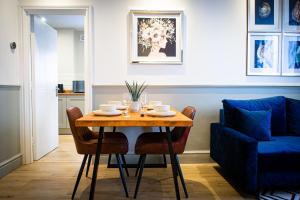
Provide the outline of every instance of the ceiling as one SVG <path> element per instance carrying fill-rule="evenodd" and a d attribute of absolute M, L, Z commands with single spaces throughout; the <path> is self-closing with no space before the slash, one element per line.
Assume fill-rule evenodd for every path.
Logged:
<path fill-rule="evenodd" d="M 74 29 L 79 30 L 83 30 L 84 28 L 84 16 L 80 15 L 40 15 L 40 16 L 45 18 L 46 19 L 46 23 L 52 27 L 57 29 L 62 28 Z"/>

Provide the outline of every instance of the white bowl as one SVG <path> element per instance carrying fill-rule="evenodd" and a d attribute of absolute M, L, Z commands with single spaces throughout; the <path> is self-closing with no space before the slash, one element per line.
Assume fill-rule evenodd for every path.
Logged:
<path fill-rule="evenodd" d="M 162 105 L 162 102 L 160 101 L 151 101 L 150 100 L 149 105 L 153 107 L 158 105 Z"/>
<path fill-rule="evenodd" d="M 120 101 L 108 101 L 108 104 L 112 104 L 117 106 L 117 107 L 122 105 L 122 102 Z"/>
<path fill-rule="evenodd" d="M 116 105 L 112 104 L 101 104 L 100 106 L 99 104 L 99 108 L 101 111 L 108 112 L 112 112 L 116 111 Z"/>
<path fill-rule="evenodd" d="M 154 111 L 157 112 L 169 112 L 170 110 L 170 105 L 158 105 L 154 107 Z"/>

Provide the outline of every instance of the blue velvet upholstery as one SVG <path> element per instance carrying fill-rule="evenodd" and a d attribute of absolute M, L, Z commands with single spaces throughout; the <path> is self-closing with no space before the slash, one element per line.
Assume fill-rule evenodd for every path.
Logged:
<path fill-rule="evenodd" d="M 272 141 L 262 141 L 258 143 L 258 160 L 260 172 L 272 171 L 281 170 L 300 170 L 300 137 L 294 136 L 277 136 L 272 138 Z"/>
<path fill-rule="evenodd" d="M 225 124 L 219 123 L 211 123 L 211 147 L 210 152 L 211 156 L 221 167 L 223 172 L 235 183 L 245 189 L 245 191 L 256 195 L 261 189 L 283 189 L 300 188 L 300 139 L 298 122 L 299 112 L 299 100 L 285 99 L 285 97 L 273 97 L 269 98 L 252 100 L 223 100 L 224 108 Z M 254 138 L 230 127 L 236 126 L 241 121 L 235 121 L 237 108 L 255 111 L 260 110 L 267 110 L 271 107 L 272 109 L 271 125 L 272 129 L 272 137 L 270 141 L 258 141 Z M 292 131 L 290 134 L 288 131 Z"/>
<path fill-rule="evenodd" d="M 219 119 L 221 124 L 224 125 L 225 123 L 224 109 L 220 109 L 220 114 Z"/>
<path fill-rule="evenodd" d="M 238 179 L 233 179 L 234 183 L 244 188 L 249 192 L 252 193 L 256 192 L 257 185 L 257 141 L 250 137 L 233 129 L 225 127 L 217 123 L 211 125 L 211 141 L 211 149 L 211 156 L 215 161 L 221 165 L 225 172 L 227 176 L 232 177 L 241 177 Z"/>
<path fill-rule="evenodd" d="M 286 99 L 287 117 L 287 124 L 288 132 L 291 134 L 300 136 L 300 100 L 297 100 L 288 98 Z"/>
<path fill-rule="evenodd" d="M 253 111 L 249 111 L 244 109 L 238 108 L 236 113 L 239 120 L 238 126 L 238 130 L 243 133 L 249 136 L 254 138 L 259 141 L 269 141 L 271 138 L 271 116 L 272 112 L 271 110 Z"/>
<path fill-rule="evenodd" d="M 286 126 L 286 106 L 285 97 L 279 96 L 275 97 L 267 98 L 260 99 L 246 100 L 226 100 L 226 99 L 222 101 L 223 103 L 225 118 L 225 125 L 229 127 L 236 128 L 237 126 L 238 120 L 236 117 L 236 108 L 240 108 L 245 109 L 250 111 L 265 110 L 269 110 L 271 107 L 272 111 L 271 126 L 271 131 L 273 136 L 278 135 L 283 135 L 287 133 Z"/>

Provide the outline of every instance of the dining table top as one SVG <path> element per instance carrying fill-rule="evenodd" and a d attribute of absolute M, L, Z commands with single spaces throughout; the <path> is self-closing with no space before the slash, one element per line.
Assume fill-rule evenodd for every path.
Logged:
<path fill-rule="evenodd" d="M 138 112 L 128 112 L 128 114 L 123 114 L 116 116 L 100 116 L 96 115 L 92 112 L 76 120 L 75 126 L 80 127 L 137 127 L 151 127 L 155 126 L 168 127 L 189 127 L 193 126 L 193 120 L 182 114 L 182 113 L 173 109 L 171 109 L 177 113 L 173 116 L 164 117 L 150 116 L 146 114 L 142 114 Z"/>

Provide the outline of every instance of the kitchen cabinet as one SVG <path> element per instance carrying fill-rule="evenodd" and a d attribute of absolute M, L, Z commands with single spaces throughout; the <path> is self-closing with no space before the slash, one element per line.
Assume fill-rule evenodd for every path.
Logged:
<path fill-rule="evenodd" d="M 69 95 L 64 94 L 60 94 L 58 98 L 58 107 L 59 133 L 62 134 L 71 134 L 68 118 L 67 119 L 66 109 L 70 107 L 76 107 L 80 108 L 81 111 L 84 112 L 84 95 L 77 95 L 67 94 Z"/>

